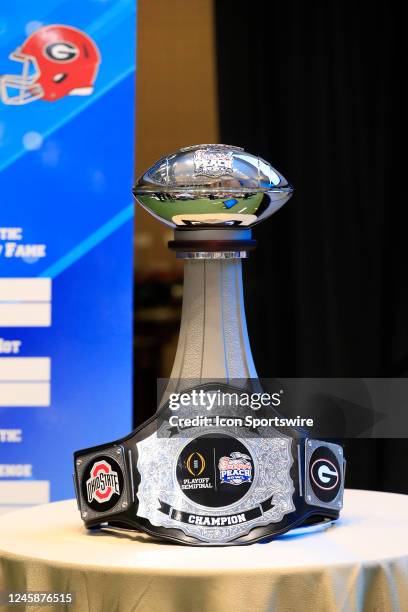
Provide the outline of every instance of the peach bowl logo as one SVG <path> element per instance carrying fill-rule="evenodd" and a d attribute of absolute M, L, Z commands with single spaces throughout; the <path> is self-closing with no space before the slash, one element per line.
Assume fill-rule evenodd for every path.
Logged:
<path fill-rule="evenodd" d="M 219 177 L 233 174 L 233 151 L 228 151 L 197 149 L 194 154 L 194 166 L 196 175 L 202 175 L 210 177 Z"/>
<path fill-rule="evenodd" d="M 239 485 L 245 482 L 251 482 L 252 478 L 252 467 L 251 458 L 246 454 L 239 452 L 232 452 L 229 457 L 224 456 L 219 459 L 218 467 L 220 471 L 220 477 L 221 483 L 226 483 L 234 485 Z"/>
<path fill-rule="evenodd" d="M 100 503 L 108 502 L 114 494 L 120 495 L 120 489 L 118 473 L 104 460 L 100 460 L 95 462 L 90 471 L 90 477 L 86 482 L 88 504 L 94 500 Z"/>

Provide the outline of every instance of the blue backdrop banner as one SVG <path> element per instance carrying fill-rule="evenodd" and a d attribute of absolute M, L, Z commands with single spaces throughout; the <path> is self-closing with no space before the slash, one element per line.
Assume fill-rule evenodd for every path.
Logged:
<path fill-rule="evenodd" d="M 72 497 L 72 451 L 94 445 L 125 435 L 131 428 L 133 206 L 130 193 L 133 175 L 136 0 L 19 0 L 0 8 L 0 281 L 0 510 Z"/>

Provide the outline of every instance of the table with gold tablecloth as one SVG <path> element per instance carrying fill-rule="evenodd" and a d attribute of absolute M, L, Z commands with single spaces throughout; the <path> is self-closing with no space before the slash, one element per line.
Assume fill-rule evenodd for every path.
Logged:
<path fill-rule="evenodd" d="M 75 604 L 66 609 L 78 611 L 107 612 L 136 610 L 140 612 L 216 612 L 227 611 L 242 612 L 271 610 L 281 612 L 322 612 L 363 610 L 367 612 L 408 611 L 408 496 L 366 491 L 346 490 L 342 519 L 325 529 L 305 534 L 287 535 L 275 541 L 236 547 L 190 547 L 157 542 L 146 535 L 134 532 L 85 531 L 74 500 L 34 507 L 3 515 L 0 524 L 0 590 L 75 592 Z"/>

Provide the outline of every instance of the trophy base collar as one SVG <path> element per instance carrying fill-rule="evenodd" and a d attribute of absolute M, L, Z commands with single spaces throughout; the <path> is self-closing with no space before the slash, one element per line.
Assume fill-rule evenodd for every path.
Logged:
<path fill-rule="evenodd" d="M 174 240 L 168 242 L 169 248 L 177 253 L 177 258 L 182 259 L 242 259 L 248 257 L 248 253 L 256 248 L 256 240 L 252 239 L 251 234 L 251 230 L 176 230 L 174 236 Z"/>

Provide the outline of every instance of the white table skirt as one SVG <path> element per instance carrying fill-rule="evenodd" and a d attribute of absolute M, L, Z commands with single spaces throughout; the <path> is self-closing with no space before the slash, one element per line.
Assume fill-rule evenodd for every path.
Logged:
<path fill-rule="evenodd" d="M 326 529 L 305 535 L 287 535 L 270 543 L 236 547 L 190 547 L 157 542 L 146 535 L 134 532 L 87 532 L 83 526 L 75 501 L 70 500 L 22 510 L 1 516 L 0 526 L 0 590 L 26 591 L 31 590 L 75 592 L 75 604 L 66 609 L 78 611 L 107 612 L 136 610 L 140 612 L 209 612 L 228 611 L 241 612 L 270 610 L 281 612 L 301 612 L 361 611 L 368 612 L 408 612 L 408 496 L 366 491 L 347 490 L 341 520 Z"/>

